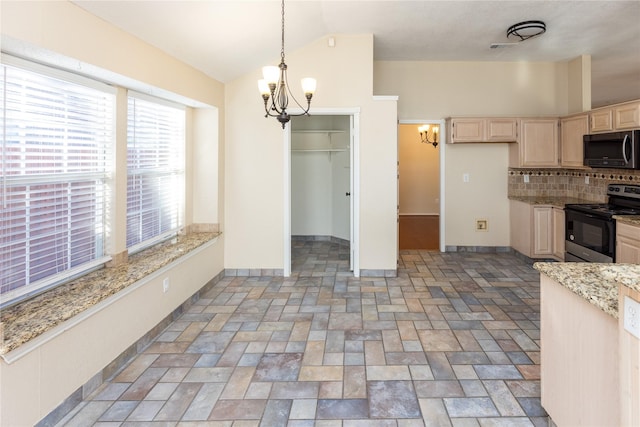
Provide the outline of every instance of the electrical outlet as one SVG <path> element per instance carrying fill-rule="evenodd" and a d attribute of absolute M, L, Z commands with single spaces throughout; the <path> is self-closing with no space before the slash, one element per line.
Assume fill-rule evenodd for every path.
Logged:
<path fill-rule="evenodd" d="M 168 292 L 169 288 L 169 279 L 168 277 L 163 280 L 163 292 Z"/>
<path fill-rule="evenodd" d="M 632 299 L 625 295 L 624 300 L 624 329 L 629 332 L 636 337 L 640 339 L 640 302 L 636 301 Z"/>
<path fill-rule="evenodd" d="M 487 231 L 488 227 L 488 221 L 485 219 L 478 219 L 480 220 L 476 220 L 476 231 Z"/>
<path fill-rule="evenodd" d="M 588 186 L 589 182 L 589 175 L 585 175 L 585 184 L 587 184 Z"/>
<path fill-rule="evenodd" d="M 523 177 L 524 183 L 529 183 L 529 174 L 524 174 Z"/>

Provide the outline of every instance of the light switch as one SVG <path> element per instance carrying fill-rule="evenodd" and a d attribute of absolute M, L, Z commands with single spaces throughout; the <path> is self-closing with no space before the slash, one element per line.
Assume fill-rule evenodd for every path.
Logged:
<path fill-rule="evenodd" d="M 469 173 L 464 173 L 463 176 L 463 182 L 468 183 L 470 181 L 470 177 Z"/>

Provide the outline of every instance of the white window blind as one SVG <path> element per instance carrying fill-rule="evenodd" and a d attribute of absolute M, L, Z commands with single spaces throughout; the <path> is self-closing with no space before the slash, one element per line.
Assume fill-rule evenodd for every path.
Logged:
<path fill-rule="evenodd" d="M 43 73 L 44 67 L 33 65 L 27 69 L 8 64 L 5 57 L 0 67 L 0 103 L 2 111 L 2 140 L 0 151 L 0 300 L 2 305 L 40 291 L 104 262 L 105 206 L 106 183 L 113 135 L 114 92 L 105 85 L 95 82 L 92 87 L 76 82 L 84 79 L 69 74 L 68 79 L 60 78 L 64 73 L 53 69 L 49 74 Z"/>
<path fill-rule="evenodd" d="M 185 110 L 158 100 L 152 100 L 139 95 L 130 95 L 128 99 L 128 137 L 127 142 L 128 154 L 127 213 L 127 246 L 130 252 L 134 252 L 175 234 L 183 226 L 184 184 Z"/>

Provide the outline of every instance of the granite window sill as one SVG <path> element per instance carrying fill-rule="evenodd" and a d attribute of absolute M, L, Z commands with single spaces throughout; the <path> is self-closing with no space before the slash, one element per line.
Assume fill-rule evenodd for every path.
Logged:
<path fill-rule="evenodd" d="M 106 267 L 90 273 L 29 299 L 4 309 L 0 313 L 0 357 L 33 340 L 60 324 L 85 311 L 190 252 L 215 239 L 221 234 L 217 232 L 195 232 L 177 237 L 130 256 L 127 262 L 115 267 Z"/>

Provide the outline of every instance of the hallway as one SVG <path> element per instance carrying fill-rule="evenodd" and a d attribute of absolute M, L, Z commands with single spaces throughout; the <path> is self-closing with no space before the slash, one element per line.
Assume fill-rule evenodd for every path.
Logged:
<path fill-rule="evenodd" d="M 442 253 L 431 251 L 402 251 L 398 278 L 353 278 L 348 269 L 348 247 L 331 241 L 294 241 L 292 248 L 294 259 L 292 277 L 226 277 L 156 338 L 143 353 L 67 415 L 58 425 L 71 426 L 296 426 L 350 427 L 373 426 L 547 426 L 547 417 L 540 405 L 539 360 L 539 273 L 511 254 Z"/>

